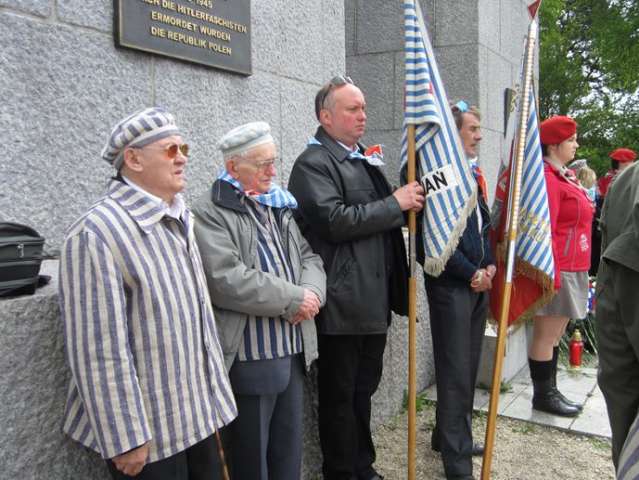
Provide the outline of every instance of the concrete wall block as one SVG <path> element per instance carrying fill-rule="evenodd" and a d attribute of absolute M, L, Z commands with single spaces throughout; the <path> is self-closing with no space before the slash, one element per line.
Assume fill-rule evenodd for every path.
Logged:
<path fill-rule="evenodd" d="M 347 72 L 352 78 L 354 82 L 361 89 L 368 101 L 366 108 L 369 127 L 375 129 L 392 129 L 394 125 L 394 109 L 402 107 L 395 105 L 393 84 L 395 76 L 395 53 L 391 53 L 373 54 L 348 58 L 348 68 Z"/>
<path fill-rule="evenodd" d="M 59 479 L 76 478 L 108 479 L 104 463 L 97 454 L 87 451 L 64 435 L 61 430 L 62 420 L 70 375 L 64 350 L 62 323 L 59 319 L 55 279 L 51 285 L 37 291 L 36 295 L 0 300 L 0 368 L 3 373 L 0 377 L 0 387 L 2 407 L 0 417 L 0 464 L 3 465 L 0 478 L 22 478 L 26 479 L 53 478 Z M 44 262 L 42 272 L 57 277 L 57 262 Z"/>
<path fill-rule="evenodd" d="M 44 23 L 0 12 L 0 27 L 4 32 L 1 62 L 4 80 L 0 83 L 0 97 L 5 100 L 0 118 L 0 142 L 12 146 L 12 154 L 0 158 L 0 175 L 5 186 L 0 192 L 0 217 L 32 225 L 46 237 L 48 246 L 60 246 L 65 229 L 102 194 L 111 168 L 98 156 L 115 121 L 125 114 L 151 104 L 151 64 L 129 52 L 116 51 L 110 38 L 102 34 Z"/>
<path fill-rule="evenodd" d="M 501 7 L 500 0 L 478 0 L 478 43 L 496 52 L 500 51 L 501 33 L 501 20 L 500 11 Z"/>
<path fill-rule="evenodd" d="M 335 75 L 342 74 L 346 71 L 345 56 L 345 31 L 344 27 L 345 17 L 345 6 L 343 0 L 322 0 L 323 13 L 322 30 L 322 34 L 320 46 L 323 54 L 323 71 L 319 78 L 313 80 L 322 84 L 326 82 Z"/>
<path fill-rule="evenodd" d="M 284 18 L 290 18 L 284 16 L 283 13 L 288 4 L 283 0 L 270 0 L 267 2 L 251 1 L 251 23 L 252 65 L 254 72 L 257 70 L 265 70 L 274 73 L 279 72 L 283 64 L 285 35 L 288 35 L 284 23 Z M 261 46 L 268 46 L 266 49 Z"/>
<path fill-rule="evenodd" d="M 501 54 L 512 63 L 518 65 L 521 61 L 523 55 L 526 36 L 530 22 L 530 19 L 525 5 L 519 2 L 513 2 L 510 0 L 501 0 L 501 10 L 500 14 L 501 22 Z"/>
<path fill-rule="evenodd" d="M 504 93 L 505 89 L 514 87 L 511 78 L 512 64 L 499 55 L 490 50 L 480 44 L 479 49 L 479 74 L 480 106 L 482 114 L 482 125 L 486 128 L 503 132 L 505 128 L 504 121 L 504 110 L 505 106 Z"/>
<path fill-rule="evenodd" d="M 325 57 L 321 47 L 325 45 L 324 36 L 334 32 L 334 29 L 326 30 L 327 19 L 323 22 L 317 20 L 323 18 L 322 2 L 307 0 L 303 2 L 285 2 L 285 8 L 280 13 L 283 22 L 282 55 L 281 75 L 314 83 L 326 75 L 324 61 Z M 343 15 L 339 18 L 330 19 L 331 21 L 343 25 Z M 341 35 L 343 40 L 343 31 Z"/>
<path fill-rule="evenodd" d="M 52 11 L 52 0 L 0 0 L 0 7 L 7 7 L 12 8 L 18 11 L 32 14 L 43 17 L 47 17 L 51 15 Z"/>
<path fill-rule="evenodd" d="M 114 19 L 113 7 L 114 3 L 112 1 L 96 0 L 57 0 L 57 9 L 58 19 L 66 23 L 98 29 L 98 30 L 111 33 L 113 30 L 113 17 Z"/>
<path fill-rule="evenodd" d="M 479 99 L 479 87 L 477 79 L 479 78 L 478 59 L 478 44 L 471 45 L 467 45 L 440 47 L 435 49 L 435 54 L 439 70 L 449 101 L 456 101 L 460 99 L 464 99 L 471 104 L 477 104 Z"/>
<path fill-rule="evenodd" d="M 357 31 L 356 24 L 357 26 L 357 0 L 344 0 L 345 22 L 345 53 L 347 57 L 358 54 L 356 37 Z"/>
<path fill-rule="evenodd" d="M 403 49 L 403 13 L 399 3 L 386 0 L 357 0 L 357 35 L 356 40 L 358 54 L 374 53 L 395 51 Z"/>
<path fill-rule="evenodd" d="M 478 6 L 476 1 L 446 2 L 435 2 L 435 13 L 436 31 L 433 41 L 434 47 L 470 44 L 477 42 L 479 20 L 478 17 Z"/>
<path fill-rule="evenodd" d="M 482 130 L 483 139 L 481 143 L 479 155 L 479 162 L 488 185 L 489 201 L 491 205 L 494 200 L 494 195 L 496 184 L 497 176 L 499 172 L 502 151 L 504 144 L 503 133 L 500 131 L 495 131 L 484 128 Z"/>
<path fill-rule="evenodd" d="M 394 93 L 394 103 L 395 107 L 394 112 L 394 128 L 400 130 L 403 128 L 404 112 L 404 93 L 405 71 L 405 55 L 403 51 L 395 53 L 394 63 L 395 61 L 395 73 L 394 82 L 392 86 Z"/>
<path fill-rule="evenodd" d="M 283 185 L 287 185 L 290 172 L 295 160 L 306 147 L 309 138 L 314 135 L 318 125 L 314 110 L 314 99 L 319 86 L 292 80 L 283 80 L 281 84 L 282 94 L 282 134 L 278 146 L 280 150 L 281 164 L 279 168 L 278 182 Z"/>

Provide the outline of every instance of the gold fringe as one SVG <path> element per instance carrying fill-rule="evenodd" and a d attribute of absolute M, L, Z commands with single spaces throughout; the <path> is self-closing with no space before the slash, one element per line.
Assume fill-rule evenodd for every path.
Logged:
<path fill-rule="evenodd" d="M 426 257 L 424 263 L 423 268 L 425 272 L 432 276 L 438 277 L 443 271 L 447 262 L 457 248 L 459 242 L 467 224 L 468 218 L 477 205 L 477 193 L 478 189 L 476 189 L 470 197 L 468 202 L 462 213 L 460 220 L 454 229 L 448 242 L 439 258 L 430 257 Z"/>
<path fill-rule="evenodd" d="M 544 273 L 530 264 L 516 257 L 515 262 L 515 274 L 519 274 L 527 277 L 542 287 L 542 295 L 521 314 L 511 325 L 516 325 L 531 319 L 538 310 L 549 303 L 555 294 L 554 285 L 554 279 Z M 506 249 L 505 242 L 499 242 L 496 247 L 496 256 L 504 265 L 506 260 Z M 497 321 L 491 313 L 488 320 L 496 324 Z M 513 282 L 513 289 L 516 287 Z"/>

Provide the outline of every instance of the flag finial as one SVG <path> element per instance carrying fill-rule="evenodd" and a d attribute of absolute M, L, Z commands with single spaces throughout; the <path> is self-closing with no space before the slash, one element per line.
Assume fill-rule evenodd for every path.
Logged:
<path fill-rule="evenodd" d="M 528 6 L 528 10 L 532 19 L 535 19 L 542 0 L 536 0 Z"/>

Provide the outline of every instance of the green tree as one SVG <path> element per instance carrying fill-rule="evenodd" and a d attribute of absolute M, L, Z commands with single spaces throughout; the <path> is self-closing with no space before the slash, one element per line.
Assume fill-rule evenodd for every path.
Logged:
<path fill-rule="evenodd" d="M 540 113 L 542 118 L 559 114 L 572 116 L 579 124 L 579 141 L 581 147 L 576 155 L 580 158 L 586 158 L 600 176 L 609 168 L 608 153 L 615 148 L 623 146 L 639 152 L 639 0 L 543 0 L 540 13 Z"/>

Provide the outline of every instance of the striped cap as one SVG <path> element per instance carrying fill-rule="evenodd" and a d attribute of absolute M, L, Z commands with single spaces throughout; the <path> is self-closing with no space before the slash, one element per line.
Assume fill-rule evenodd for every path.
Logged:
<path fill-rule="evenodd" d="M 102 158 L 119 170 L 123 162 L 123 153 L 126 147 L 142 147 L 168 136 L 180 134 L 173 115 L 161 107 L 151 107 L 135 113 L 118 122 L 112 131 L 106 144 L 101 153 Z"/>

